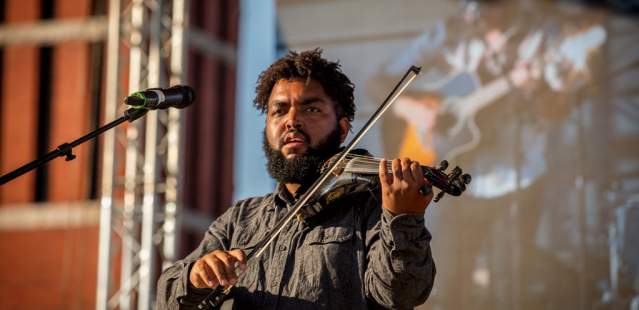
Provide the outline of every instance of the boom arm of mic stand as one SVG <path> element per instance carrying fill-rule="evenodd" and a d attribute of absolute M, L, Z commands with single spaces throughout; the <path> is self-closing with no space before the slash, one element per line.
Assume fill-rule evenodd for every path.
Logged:
<path fill-rule="evenodd" d="M 19 168 L 0 177 L 0 185 L 3 185 L 16 178 L 28 172 L 41 166 L 57 157 L 65 156 L 65 160 L 68 161 L 75 159 L 76 156 L 73 154 L 72 149 L 77 146 L 122 123 L 126 121 L 132 122 L 145 115 L 149 111 L 145 109 L 140 109 L 130 108 L 124 112 L 124 115 L 117 119 L 89 133 L 70 143 L 63 143 L 54 150 L 35 160 Z"/>

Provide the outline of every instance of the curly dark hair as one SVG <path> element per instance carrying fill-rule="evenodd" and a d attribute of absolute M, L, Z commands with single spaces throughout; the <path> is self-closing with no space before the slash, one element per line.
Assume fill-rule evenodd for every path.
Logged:
<path fill-rule="evenodd" d="M 349 122 L 353 120 L 355 111 L 354 98 L 354 85 L 342 71 L 339 62 L 332 62 L 322 58 L 322 50 L 318 48 L 315 49 L 298 53 L 290 50 L 286 55 L 279 59 L 259 75 L 254 102 L 255 106 L 263 113 L 267 111 L 268 107 L 268 102 L 272 89 L 277 82 L 282 79 L 297 79 L 316 80 L 321 84 L 324 90 L 331 99 L 338 103 L 336 108 L 338 118 L 345 117 L 349 120 Z"/>

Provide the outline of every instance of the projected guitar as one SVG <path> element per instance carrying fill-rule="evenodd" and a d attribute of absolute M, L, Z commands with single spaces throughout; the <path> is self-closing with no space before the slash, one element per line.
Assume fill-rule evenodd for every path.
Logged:
<path fill-rule="evenodd" d="M 438 155 L 453 162 L 456 157 L 477 147 L 481 139 L 481 133 L 475 119 L 477 112 L 504 96 L 531 78 L 539 78 L 531 76 L 530 70 L 521 70 L 515 69 L 503 77 L 495 79 L 469 94 L 461 97 L 451 96 L 446 97 L 441 104 L 436 116 L 436 125 L 433 129 L 431 143 Z M 545 79 L 554 90 L 565 90 L 568 84 L 556 82 L 560 80 L 557 76 L 558 68 L 572 75 L 584 73 L 586 69 L 585 60 L 592 51 L 602 45 L 606 36 L 605 31 L 599 26 L 594 26 L 563 40 L 556 49 L 549 48 L 543 60 L 551 61 L 541 64 L 541 59 L 534 57 L 541 43 L 541 35 L 532 37 L 530 41 L 520 46 L 519 55 L 520 62 L 535 66 L 540 70 L 543 65 Z M 560 85 L 560 89 L 556 89 L 553 85 Z"/>

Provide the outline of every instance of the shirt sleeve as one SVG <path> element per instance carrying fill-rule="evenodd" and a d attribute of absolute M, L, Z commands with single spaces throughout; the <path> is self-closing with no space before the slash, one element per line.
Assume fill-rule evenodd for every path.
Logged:
<path fill-rule="evenodd" d="M 368 298 L 385 307 L 395 309 L 411 309 L 425 302 L 429 295 L 433 286 L 436 271 L 434 262 L 432 258 L 430 244 L 431 236 L 426 228 L 423 214 L 416 215 L 408 214 L 393 215 L 377 204 L 368 217 L 366 237 L 367 259 L 368 264 L 365 273 L 365 291 Z"/>
<path fill-rule="evenodd" d="M 162 272 L 157 284 L 156 309 L 197 309 L 197 305 L 213 290 L 210 289 L 198 289 L 190 285 L 189 280 L 190 269 L 198 259 L 214 250 L 228 250 L 234 226 L 231 220 L 233 218 L 234 208 L 230 208 L 221 216 L 210 225 L 200 245 L 184 259 L 177 262 Z"/>

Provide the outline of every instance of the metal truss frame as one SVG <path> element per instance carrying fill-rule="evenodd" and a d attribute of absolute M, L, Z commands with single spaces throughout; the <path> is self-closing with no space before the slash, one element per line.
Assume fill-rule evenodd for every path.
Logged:
<path fill-rule="evenodd" d="M 176 109 L 149 111 L 146 116 L 125 127 L 118 128 L 105 134 L 103 151 L 97 294 L 96 299 L 96 309 L 151 309 L 153 305 L 156 275 L 159 269 L 172 263 L 176 258 L 176 235 L 179 230 L 177 217 L 180 198 L 178 187 L 181 144 L 181 111 Z M 128 78 L 128 88 L 131 92 L 152 87 L 164 87 L 183 83 L 185 78 L 185 59 L 187 24 L 188 0 L 130 0 L 123 4 L 121 0 L 110 0 L 109 5 L 107 52 L 106 100 L 105 119 L 115 119 L 124 109 L 119 99 L 123 97 L 120 87 Z M 128 73 L 121 69 L 128 58 Z M 119 262 L 113 258 L 117 255 L 121 256 Z M 114 282 L 119 277 L 119 286 Z"/>

